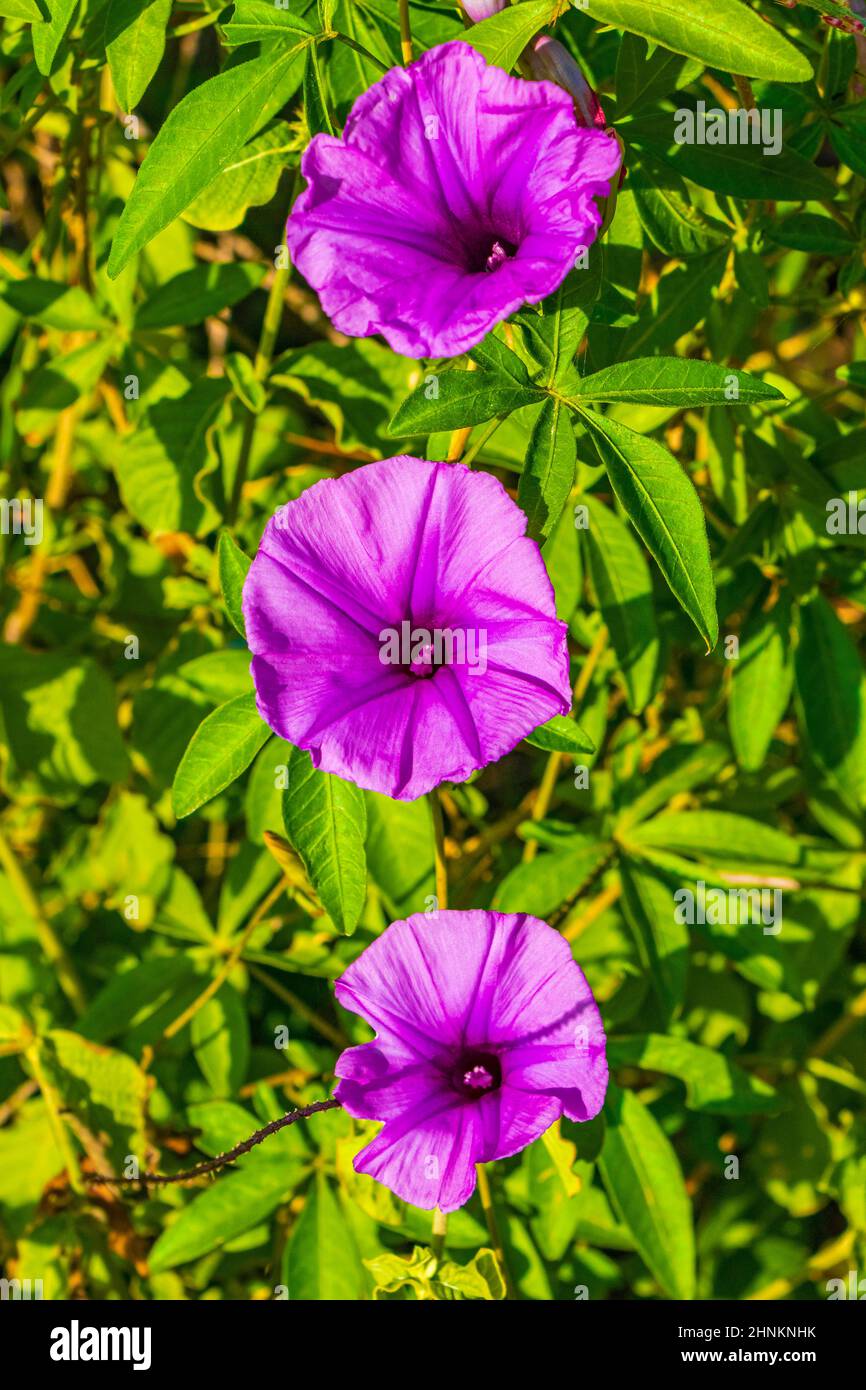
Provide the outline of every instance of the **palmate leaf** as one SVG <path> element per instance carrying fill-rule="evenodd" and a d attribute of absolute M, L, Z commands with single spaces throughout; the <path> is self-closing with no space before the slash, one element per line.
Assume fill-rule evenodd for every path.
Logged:
<path fill-rule="evenodd" d="M 659 566 L 668 584 L 711 650 L 718 637 L 714 582 L 703 510 L 694 487 L 676 460 L 660 445 L 613 420 L 587 412 L 582 416 L 593 437 L 617 498 Z"/>

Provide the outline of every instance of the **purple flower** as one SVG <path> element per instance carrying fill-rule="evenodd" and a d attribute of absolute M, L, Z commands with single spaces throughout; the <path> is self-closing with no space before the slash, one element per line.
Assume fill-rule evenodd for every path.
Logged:
<path fill-rule="evenodd" d="M 563 936 L 535 917 L 480 911 L 442 911 L 393 923 L 345 972 L 335 986 L 341 1005 L 365 1018 L 376 1031 L 376 1040 L 346 1050 L 338 1060 L 336 1097 L 353 1117 L 384 1121 L 384 1128 L 356 1157 L 354 1166 L 417 1207 L 454 1211 L 468 1200 L 475 1188 L 475 1164 L 513 1155 L 544 1133 L 563 1113 L 573 1120 L 591 1120 L 602 1108 L 608 1077 L 603 1024 L 594 997 Z"/>
<path fill-rule="evenodd" d="M 356 101 L 340 140 L 320 133 L 311 141 L 301 165 L 309 185 L 296 202 L 286 230 L 292 257 L 337 329 L 356 338 L 381 333 L 395 351 L 414 357 L 459 355 L 479 343 L 494 326 L 525 304 L 538 302 L 559 286 L 583 249 L 594 240 L 601 221 L 594 199 L 608 194 L 621 157 L 617 143 L 601 131 L 579 128 L 570 96 L 552 83 L 524 81 L 490 65 L 464 41 L 434 47 L 410 67 L 391 70 Z"/>
<path fill-rule="evenodd" d="M 494 476 L 451 464 L 402 456 L 364 466 L 340 478 L 322 480 L 276 512 L 268 524 L 244 586 L 243 606 L 259 712 L 272 729 L 293 744 L 310 751 L 315 766 L 400 800 L 416 798 L 444 780 L 462 781 L 476 769 L 504 755 L 539 724 L 571 708 L 566 625 L 556 619 L 552 587 L 536 543 L 525 536 L 526 518 Z"/>

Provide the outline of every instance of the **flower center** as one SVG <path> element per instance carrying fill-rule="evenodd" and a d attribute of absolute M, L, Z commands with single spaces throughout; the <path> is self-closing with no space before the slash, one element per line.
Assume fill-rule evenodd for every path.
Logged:
<path fill-rule="evenodd" d="M 496 238 L 493 242 L 485 261 L 484 270 L 489 273 L 496 271 L 503 263 L 514 255 L 517 248 L 511 243 L 503 239 Z"/>
<path fill-rule="evenodd" d="M 433 642 L 423 644 L 420 648 L 413 651 L 413 659 L 409 662 L 408 670 L 414 676 L 424 678 L 431 676 L 438 668 L 438 663 L 435 658 L 435 651 Z"/>
<path fill-rule="evenodd" d="M 500 1087 L 502 1080 L 500 1059 L 493 1053 L 473 1050 L 465 1052 L 459 1056 L 452 1070 L 451 1079 L 455 1089 L 466 1098 L 476 1099 Z"/>

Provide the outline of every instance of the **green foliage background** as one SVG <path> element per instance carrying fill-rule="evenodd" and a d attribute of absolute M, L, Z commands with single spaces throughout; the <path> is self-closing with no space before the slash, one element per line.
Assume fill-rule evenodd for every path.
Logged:
<path fill-rule="evenodd" d="M 866 1246 L 864 533 L 829 529 L 827 503 L 864 492 L 866 78 L 863 45 L 819 13 L 845 17 L 846 6 L 593 0 L 558 17 L 555 32 L 581 59 L 623 143 L 628 171 L 607 236 L 542 312 L 526 312 L 465 361 L 410 362 L 369 341 L 342 340 L 279 253 L 299 159 L 312 131 L 339 129 L 355 97 L 401 58 L 397 10 L 392 0 L 1 0 L 3 243 L 0 243 L 1 495 L 44 499 L 44 537 L 37 546 L 8 524 L 2 536 L 4 644 L 0 645 L 0 1250 L 8 1276 L 43 1280 L 44 1297 L 357 1299 L 826 1297 L 826 1279 L 862 1265 Z M 165 1173 L 218 1153 L 291 1106 L 329 1094 L 338 1049 L 369 1035 L 335 1005 L 330 981 L 391 919 L 424 908 L 434 888 L 431 812 L 313 774 L 255 715 L 238 602 L 248 557 L 276 507 L 320 478 L 404 449 L 442 458 L 457 429 L 471 427 L 466 458 L 498 474 L 526 509 L 571 630 L 576 723 L 562 720 L 469 783 L 443 789 L 451 906 L 492 905 L 544 916 L 565 933 L 602 1004 L 614 1079 L 602 1118 L 582 1127 L 566 1123 L 489 1174 L 497 1239 L 477 1198 L 449 1221 L 444 1262 L 430 1257 L 431 1218 L 356 1175 L 350 1158 L 375 1128 L 334 1111 L 293 1126 L 205 1187 L 125 1190 L 87 1184 L 131 1155 Z M 758 146 L 674 146 L 673 111 L 756 100 L 784 113 L 783 152 L 766 157 Z M 783 885 L 784 921 L 778 936 L 758 926 L 678 925 L 673 893 L 697 883 Z M 556 18 L 553 0 L 527 0 L 471 32 L 481 51 L 509 69 L 533 34 Z M 465 32 L 449 4 L 410 4 L 415 52 Z"/>

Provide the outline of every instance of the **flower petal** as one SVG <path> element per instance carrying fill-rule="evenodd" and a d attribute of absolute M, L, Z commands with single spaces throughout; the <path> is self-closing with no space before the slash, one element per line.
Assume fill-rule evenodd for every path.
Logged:
<path fill-rule="evenodd" d="M 356 1172 L 366 1173 L 385 1185 L 399 1197 L 417 1207 L 428 1210 L 438 1206 L 445 1213 L 455 1211 L 470 1199 L 476 1184 L 475 1164 L 482 1148 L 478 1107 L 457 1103 L 441 1110 L 431 1105 L 429 1112 L 413 1112 L 387 1123 L 376 1137 L 354 1158 Z"/>

